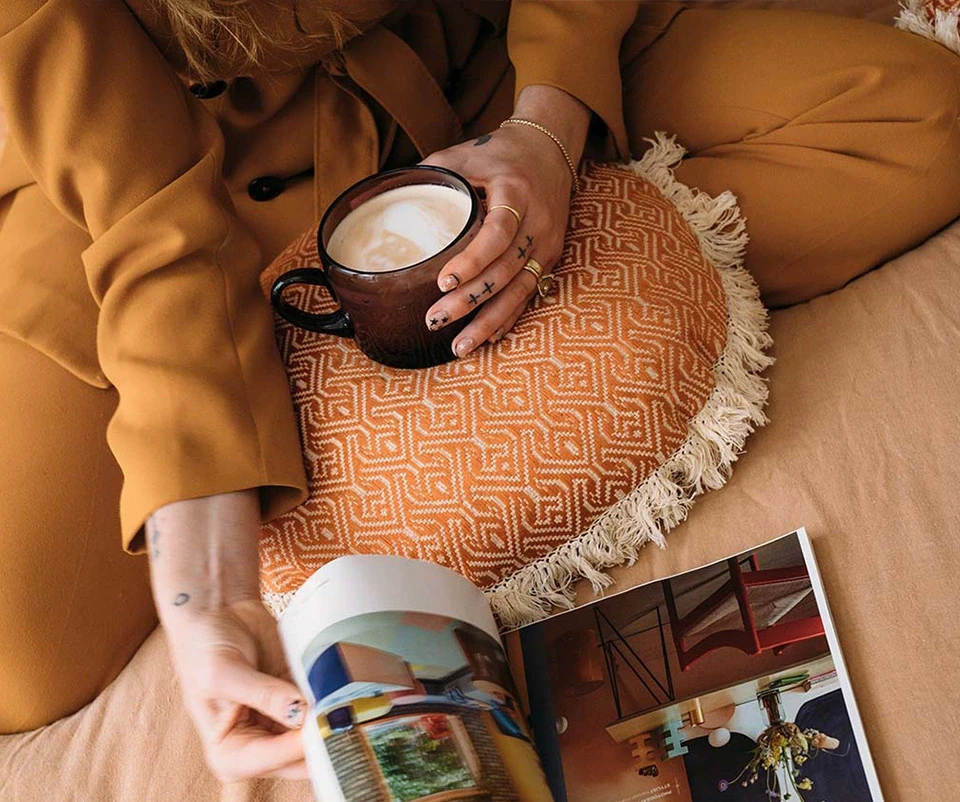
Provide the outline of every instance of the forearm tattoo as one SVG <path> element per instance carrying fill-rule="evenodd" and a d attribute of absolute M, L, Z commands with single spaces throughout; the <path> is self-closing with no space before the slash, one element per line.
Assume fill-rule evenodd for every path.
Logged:
<path fill-rule="evenodd" d="M 159 543 L 160 537 L 160 530 L 155 521 L 151 517 L 146 524 L 146 532 L 148 549 L 151 557 L 154 560 L 158 559 L 160 555 Z"/>

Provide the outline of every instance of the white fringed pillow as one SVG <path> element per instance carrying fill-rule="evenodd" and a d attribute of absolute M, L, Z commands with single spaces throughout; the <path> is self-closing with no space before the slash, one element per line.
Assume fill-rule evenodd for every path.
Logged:
<path fill-rule="evenodd" d="M 920 35 L 938 42 L 960 56 L 960 0 L 904 0 L 899 14 L 895 22 L 896 27 Z"/>
<path fill-rule="evenodd" d="M 676 183 L 671 170 L 684 151 L 661 134 L 644 157 L 629 166 L 594 164 L 584 167 L 582 190 L 574 197 L 563 259 L 556 272 L 556 294 L 531 306 L 508 336 L 463 360 L 419 371 L 391 369 L 367 360 L 353 341 L 302 331 L 278 319 L 277 329 L 300 424 L 310 488 L 307 502 L 263 528 L 261 560 L 264 596 L 277 610 L 321 564 L 344 554 L 387 553 L 432 560 L 455 569 L 488 590 L 493 608 L 506 625 L 541 617 L 552 604 L 568 602 L 571 585 L 582 576 L 603 585 L 605 569 L 632 559 L 640 547 L 680 523 L 697 493 L 722 486 L 749 432 L 764 421 L 765 384 L 758 374 L 768 365 L 766 319 L 755 285 L 740 263 L 747 236 L 732 194 L 711 198 Z M 313 230 L 283 253 L 262 277 L 265 287 L 286 270 L 318 264 Z"/>

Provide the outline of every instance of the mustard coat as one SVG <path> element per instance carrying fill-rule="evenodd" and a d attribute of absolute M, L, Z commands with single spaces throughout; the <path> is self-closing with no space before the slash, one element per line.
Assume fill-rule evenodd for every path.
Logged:
<path fill-rule="evenodd" d="M 385 167 L 404 164 L 496 127 L 511 111 L 515 94 L 529 84 L 550 84 L 587 103 L 598 119 L 592 149 L 609 156 L 626 156 L 618 53 L 638 10 L 635 2 L 467 2 L 367 0 L 333 3 L 355 26 L 356 34 L 338 51 L 314 3 L 263 3 L 264 22 L 285 45 L 266 52 L 255 71 L 231 64 L 218 65 L 223 80 L 199 84 L 189 75 L 153 0 L 4 0 L 0 5 L 0 103 L 8 112 L 12 141 L 0 162 L 0 331 L 27 342 L 91 386 L 116 388 L 120 399 L 107 438 L 125 476 L 120 518 L 127 548 L 152 510 L 170 501 L 260 486 L 265 519 L 300 503 L 307 490 L 284 370 L 273 342 L 271 311 L 258 289 L 257 276 L 273 256 L 311 224 L 334 197 L 351 182 Z"/>

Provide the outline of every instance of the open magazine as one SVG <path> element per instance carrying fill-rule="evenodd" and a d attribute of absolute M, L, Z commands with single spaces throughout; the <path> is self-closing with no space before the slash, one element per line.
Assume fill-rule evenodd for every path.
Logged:
<path fill-rule="evenodd" d="M 350 556 L 326 564 L 300 589 L 281 618 L 280 632 L 294 677 L 312 705 L 302 733 L 316 797 L 324 802 L 660 802 L 771 802 L 881 802 L 882 798 L 808 538 L 802 529 L 729 559 L 633 588 L 503 635 L 502 639 L 483 593 L 460 575 L 431 563 L 386 556 Z"/>

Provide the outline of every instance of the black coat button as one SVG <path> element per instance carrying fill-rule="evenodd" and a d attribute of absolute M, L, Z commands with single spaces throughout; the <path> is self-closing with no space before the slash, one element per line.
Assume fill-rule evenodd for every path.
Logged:
<path fill-rule="evenodd" d="M 215 98 L 222 94 L 226 90 L 228 85 L 226 81 L 222 80 L 218 80 L 211 83 L 194 83 L 188 88 L 196 97 L 202 100 L 207 100 Z"/>
<path fill-rule="evenodd" d="M 272 200 L 282 194 L 286 186 L 286 181 L 282 178 L 275 176 L 264 176 L 253 179 L 248 185 L 248 194 L 252 200 L 259 202 L 264 202 Z"/>

